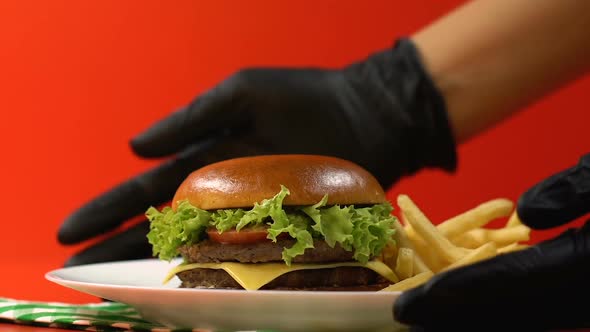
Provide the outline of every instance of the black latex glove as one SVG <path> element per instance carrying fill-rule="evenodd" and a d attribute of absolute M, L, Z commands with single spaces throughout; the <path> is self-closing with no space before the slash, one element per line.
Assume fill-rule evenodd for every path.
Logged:
<path fill-rule="evenodd" d="M 521 251 L 500 255 L 494 258 L 437 275 L 423 285 L 403 293 L 394 304 L 394 315 L 398 321 L 429 331 L 465 330 L 478 331 L 539 331 L 590 327 L 590 310 L 587 304 L 590 298 L 590 219 L 581 229 L 570 229 L 554 239 L 546 241 Z M 590 154 L 581 158 L 577 165 L 547 178 L 530 189 L 517 201 L 517 212 L 522 222 L 532 228 L 543 229 L 561 225 L 582 216 L 590 210 Z"/>
<path fill-rule="evenodd" d="M 422 66 L 416 49 L 410 40 L 397 41 L 393 48 L 372 55 L 362 61 L 338 70 L 311 68 L 295 69 L 271 68 L 249 69 L 239 72 L 197 98 L 189 105 L 157 123 L 131 141 L 132 150 L 143 158 L 174 156 L 159 167 L 136 177 L 87 203 L 67 218 L 59 230 L 58 239 L 61 244 L 72 244 L 94 237 L 116 227 L 129 218 L 142 213 L 150 206 L 168 202 L 183 179 L 192 171 L 209 163 L 247 155 L 298 153 L 331 155 L 356 162 L 373 173 L 385 188 L 403 176 L 425 167 L 435 167 L 450 171 L 454 170 L 456 163 L 455 145 L 448 121 L 444 101 Z M 147 257 L 151 255 L 151 249 L 145 238 L 148 227 L 142 224 L 128 232 L 120 234 L 72 257 L 65 265 L 72 265 L 104 261 Z"/>

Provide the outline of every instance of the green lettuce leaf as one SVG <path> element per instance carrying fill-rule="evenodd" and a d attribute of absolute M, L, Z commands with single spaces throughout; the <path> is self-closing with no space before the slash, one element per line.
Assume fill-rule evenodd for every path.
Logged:
<path fill-rule="evenodd" d="M 244 217 L 246 213 L 243 209 L 225 209 L 221 210 L 218 210 L 211 214 L 211 219 L 213 224 L 216 228 L 218 232 L 222 233 L 225 231 L 235 228 L 236 226 Z"/>
<path fill-rule="evenodd" d="M 293 258 L 304 253 L 305 249 L 309 248 L 313 248 L 313 238 L 310 229 L 310 219 L 300 214 L 287 214 L 281 209 L 280 211 L 276 211 L 276 215 L 272 216 L 273 220 L 267 230 L 268 234 L 268 238 L 276 242 L 277 240 L 277 236 L 283 233 L 288 233 L 290 237 L 296 239 L 296 243 L 290 248 L 284 248 L 282 254 L 282 258 L 288 266 L 290 265 Z"/>
<path fill-rule="evenodd" d="M 235 209 L 222 209 L 215 211 L 206 211 L 193 206 L 186 201 L 179 202 L 176 212 L 167 206 L 161 212 L 152 207 L 145 212 L 151 224 L 148 239 L 152 245 L 154 254 L 165 260 L 169 260 L 177 256 L 177 248 L 183 245 L 196 243 L 204 239 L 207 228 L 215 227 L 220 233 L 234 228 L 238 231 L 246 227 L 264 226 L 267 230 L 269 239 L 276 242 L 279 235 L 286 233 L 292 238 L 296 240 L 294 246 L 283 249 L 282 258 L 289 266 L 293 258 L 304 253 L 306 249 L 313 248 L 313 238 L 323 238 L 329 246 L 334 247 L 337 243 L 346 250 L 353 251 L 353 257 L 360 262 L 366 263 L 371 257 L 379 254 L 392 239 L 394 231 L 391 226 L 398 220 L 391 214 L 393 207 L 388 203 L 358 208 L 351 206 L 326 206 L 329 197 L 324 196 L 322 200 L 312 206 L 289 207 L 287 212 L 282 205 L 285 197 L 290 194 L 286 187 L 281 186 L 281 190 L 273 197 L 254 204 L 251 210 Z"/>
<path fill-rule="evenodd" d="M 262 223 L 266 218 L 271 217 L 275 220 L 282 218 L 286 218 L 285 212 L 282 208 L 282 203 L 284 199 L 290 192 L 286 187 L 281 185 L 281 189 L 280 192 L 270 199 L 263 200 L 260 204 L 255 203 L 253 208 L 245 213 L 242 219 L 237 223 L 236 228 L 238 231 L 244 227 L 254 223 L 258 225 Z"/>
<path fill-rule="evenodd" d="M 352 249 L 353 236 L 352 233 L 354 226 L 352 220 L 352 207 L 348 206 L 342 208 L 336 205 L 334 206 L 320 210 L 320 216 L 313 228 L 315 230 L 324 236 L 326 242 L 330 247 L 334 247 L 338 243 L 345 249 L 349 251 Z"/>
<path fill-rule="evenodd" d="M 158 255 L 162 260 L 170 260 L 178 255 L 177 248 L 186 243 L 195 243 L 199 241 L 203 238 L 204 232 L 210 223 L 211 213 L 193 206 L 189 203 L 183 200 L 178 206 L 175 212 L 169 207 L 165 207 L 161 212 L 152 206 L 147 210 L 146 215 L 150 223 L 150 230 L 147 236 L 149 242 L 152 246 L 154 255 Z"/>
<path fill-rule="evenodd" d="M 393 208 L 390 204 L 378 204 L 370 207 L 355 209 L 352 216 L 352 222 L 354 226 L 352 232 L 354 252 L 353 258 L 361 262 L 365 263 L 374 255 L 381 252 L 390 241 L 386 240 L 391 238 L 395 231 L 391 229 L 392 223 L 396 221 L 391 215 Z"/>

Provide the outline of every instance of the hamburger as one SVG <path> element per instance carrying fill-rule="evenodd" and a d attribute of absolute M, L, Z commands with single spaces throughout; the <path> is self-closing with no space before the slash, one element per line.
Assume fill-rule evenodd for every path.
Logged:
<path fill-rule="evenodd" d="M 393 223 L 398 222 L 392 214 L 393 207 L 387 200 L 383 189 L 375 178 L 362 167 L 349 161 L 332 157 L 312 155 L 268 155 L 231 159 L 208 165 L 191 173 L 179 186 L 170 205 L 160 210 L 151 206 L 146 213 L 151 226 L 147 236 L 155 256 L 168 261 L 181 255 L 183 262 L 171 271 L 167 279 L 177 276 L 183 288 L 213 288 L 259 290 L 317 290 L 372 291 L 386 287 L 397 280 L 392 270 L 378 259 L 384 248 L 393 243 Z"/>

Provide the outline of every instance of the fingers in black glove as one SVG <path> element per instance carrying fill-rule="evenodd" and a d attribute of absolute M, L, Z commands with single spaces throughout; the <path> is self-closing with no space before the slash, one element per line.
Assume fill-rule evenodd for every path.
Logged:
<path fill-rule="evenodd" d="M 169 156 L 181 151 L 194 144 L 212 137 L 224 137 L 229 136 L 231 132 L 237 132 L 239 128 L 245 128 L 248 124 L 243 104 L 237 99 L 243 74 L 236 74 L 201 96 L 197 97 L 190 105 L 184 107 L 161 120 L 147 130 L 133 138 L 130 143 L 132 149 L 137 155 L 148 158 Z"/>
<path fill-rule="evenodd" d="M 71 244 L 80 242 L 112 230 L 127 220 L 145 212 L 151 206 L 157 206 L 169 201 L 181 183 L 190 172 L 219 158 L 209 152 L 214 145 L 221 144 L 215 137 L 199 144 L 191 146 L 175 158 L 167 160 L 159 166 L 135 177 L 117 186 L 94 199 L 70 215 L 61 226 L 58 232 L 58 241 L 63 244 Z M 223 151 L 232 151 L 240 148 L 224 145 Z"/>
<path fill-rule="evenodd" d="M 561 172 L 555 174 L 540 182 L 525 192 L 519 199 L 517 203 L 517 212 L 522 222 L 528 226 L 535 229 L 546 229 L 565 224 L 577 218 L 582 216 L 590 211 L 590 153 L 580 158 L 578 164 Z"/>
<path fill-rule="evenodd" d="M 521 251 L 500 255 L 488 260 L 452 270 L 437 275 L 420 287 L 404 292 L 394 303 L 394 315 L 401 323 L 430 327 L 479 327 L 475 330 L 491 329 L 502 330 L 537 330 L 542 331 L 556 329 L 590 327 L 590 316 L 584 303 L 590 295 L 588 284 L 590 276 L 590 221 L 581 230 L 569 230 L 558 237 Z"/>
<path fill-rule="evenodd" d="M 146 236 L 149 231 L 149 224 L 146 220 L 129 228 L 122 232 L 94 245 L 84 249 L 68 259 L 64 265 L 66 267 L 87 264 L 104 262 L 122 260 L 142 259 L 152 257 L 152 246 L 146 241 Z"/>

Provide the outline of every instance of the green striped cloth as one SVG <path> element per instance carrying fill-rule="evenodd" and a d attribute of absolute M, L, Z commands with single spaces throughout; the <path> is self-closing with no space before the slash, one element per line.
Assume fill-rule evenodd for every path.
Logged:
<path fill-rule="evenodd" d="M 125 304 L 113 302 L 93 303 L 84 305 L 49 302 L 36 302 L 17 300 L 6 298 L 0 298 L 0 322 L 6 322 L 38 326 L 87 331 L 103 331 L 107 332 L 116 331 L 172 332 L 185 332 L 190 331 L 197 332 L 213 332 L 206 330 L 173 330 L 144 320 L 135 309 Z"/>

